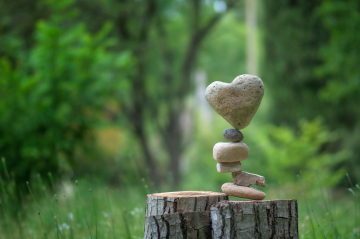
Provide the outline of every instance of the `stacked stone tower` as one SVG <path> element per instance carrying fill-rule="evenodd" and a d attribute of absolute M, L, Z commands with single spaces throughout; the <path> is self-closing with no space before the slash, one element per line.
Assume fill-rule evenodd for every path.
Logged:
<path fill-rule="evenodd" d="M 238 130 L 246 128 L 255 114 L 261 102 L 264 92 L 264 86 L 260 78 L 256 76 L 248 75 L 244 74 L 237 77 L 229 84 L 216 81 L 209 85 L 206 90 L 205 95 L 208 102 L 217 113 L 230 123 L 234 128 L 227 129 L 223 132 L 223 136 L 230 142 L 220 142 L 216 144 L 213 149 L 213 156 L 217 162 L 217 171 L 220 173 L 232 173 L 232 179 L 233 183 L 224 183 L 221 188 L 224 193 L 228 195 L 237 197 L 257 200 L 261 200 L 266 197 L 265 193 L 249 186 L 254 185 L 265 187 L 265 178 L 262 176 L 242 171 L 242 167 L 241 162 L 247 159 L 249 155 L 249 148 L 245 143 L 241 142 L 244 138 L 242 133 Z"/>

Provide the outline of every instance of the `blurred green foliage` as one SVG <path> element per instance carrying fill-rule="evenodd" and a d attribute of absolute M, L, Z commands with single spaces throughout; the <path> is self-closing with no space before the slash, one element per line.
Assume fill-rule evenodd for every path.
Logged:
<path fill-rule="evenodd" d="M 269 175 L 269 183 L 280 185 L 290 182 L 296 182 L 298 176 L 301 176 L 302 180 L 309 184 L 313 182 L 318 182 L 324 187 L 331 187 L 336 186 L 341 179 L 343 179 L 346 172 L 344 168 L 339 167 L 339 164 L 348 157 L 348 151 L 341 151 L 336 153 L 330 153 L 326 151 L 322 151 L 322 146 L 327 143 L 332 142 L 337 140 L 337 136 L 336 132 L 330 132 L 323 124 L 321 120 L 317 119 L 310 122 L 304 120 L 299 122 L 299 131 L 295 133 L 290 127 L 284 126 L 279 127 L 272 125 L 268 125 L 262 128 L 261 133 L 257 134 L 255 138 L 258 153 L 257 157 L 264 159 L 262 166 L 265 169 L 259 170 Z"/>
<path fill-rule="evenodd" d="M 358 65 L 360 58 L 360 47 L 359 43 L 360 33 L 358 29 L 360 22 L 360 2 L 354 1 L 324 1 L 318 10 L 318 14 L 321 18 L 324 26 L 330 33 L 328 44 L 324 45 L 320 51 L 324 64 L 319 67 L 316 72 L 319 76 L 327 78 L 326 86 L 319 92 L 319 96 L 324 100 L 336 106 L 346 107 L 348 111 L 352 111 L 357 116 L 359 116 L 359 108 L 358 108 L 360 89 L 360 73 Z"/>
<path fill-rule="evenodd" d="M 270 124 L 249 126 L 249 129 L 243 131 L 245 136 L 243 141 L 249 146 L 250 152 L 249 159 L 242 162 L 243 170 L 249 172 L 266 176 L 266 181 L 268 186 L 281 185 L 290 185 L 295 188 L 300 188 L 301 184 L 299 178 L 306 184 L 308 190 L 318 190 L 319 185 L 328 188 L 337 186 L 341 180 L 346 179 L 346 169 L 341 165 L 345 160 L 349 158 L 350 151 L 344 150 L 334 153 L 322 150 L 324 145 L 338 140 L 339 134 L 335 131 L 332 132 L 324 126 L 323 121 L 319 119 L 315 119 L 312 121 L 303 120 L 299 122 L 299 131 L 295 132 L 290 126 L 277 126 Z M 225 141 L 223 137 L 219 133 L 226 125 L 220 117 L 214 123 L 213 131 L 208 131 L 208 127 L 199 122 L 196 127 L 197 128 L 195 144 L 190 147 L 187 153 L 186 170 L 187 173 L 182 183 L 191 189 L 183 188 L 185 190 L 199 190 L 201 187 L 208 191 L 214 184 L 220 188 L 223 183 L 227 181 L 231 181 L 231 174 L 214 174 L 213 172 L 217 162 L 212 159 L 212 151 L 206 149 L 213 148 L 215 138 L 217 142 Z M 198 171 L 199 167 L 203 170 Z"/>
<path fill-rule="evenodd" d="M 49 172 L 66 177 L 96 172 L 99 176 L 116 183 L 131 180 L 132 176 L 156 176 L 158 181 L 167 186 L 179 179 L 181 174 L 187 175 L 183 183 L 194 180 L 194 188 L 202 186 L 205 175 L 212 175 L 211 185 L 220 185 L 229 176 L 216 174 L 214 162 L 209 160 L 214 143 L 223 140 L 220 132 L 229 126 L 218 117 L 214 127 L 197 120 L 197 103 L 192 94 L 196 86 L 194 73 L 197 68 L 206 73 L 206 83 L 231 80 L 238 74 L 245 72 L 246 60 L 246 29 L 242 4 L 232 5 L 233 12 L 216 12 L 211 2 L 150 1 L 145 4 L 141 1 L 97 1 L 93 2 L 68 0 L 56 1 L 39 1 L 23 4 L 23 20 L 15 21 L 19 13 L 13 13 L 17 3 L 4 3 L 1 10 L 0 63 L 0 151 L 7 159 L 10 171 L 15 174 L 16 181 L 26 182 L 31 173 L 45 174 Z M 347 171 L 354 180 L 358 167 L 360 134 L 358 89 L 359 71 L 356 64 L 358 57 L 357 33 L 353 33 L 359 21 L 359 12 L 350 10 L 359 8 L 357 1 L 292 1 L 278 2 L 267 0 L 262 5 L 260 30 L 265 39 L 261 75 L 267 90 L 263 103 L 252 124 L 244 133 L 251 150 L 252 163 L 244 162 L 248 169 L 268 177 L 271 184 L 280 184 L 285 181 L 296 182 L 299 174 L 309 184 L 318 173 L 325 186 L 346 185 L 343 175 Z M 190 114 L 190 123 L 184 123 L 185 114 Z M 107 146 L 121 141 L 121 145 L 112 148 Z M 118 142 L 110 137 L 121 138 Z"/>
<path fill-rule="evenodd" d="M 330 131 L 336 131 L 337 139 L 322 143 L 318 153 L 327 152 L 336 154 L 343 151 L 347 151 L 347 157 L 340 162 L 335 160 L 332 168 L 343 167 L 350 175 L 353 180 L 359 180 L 358 173 L 360 166 L 360 151 L 358 146 L 360 142 L 360 112 L 359 108 L 360 100 L 359 94 L 360 74 L 358 65 L 359 57 L 359 35 L 358 31 L 360 6 L 357 0 L 345 1 L 330 0 L 326 1 L 284 1 L 280 3 L 268 0 L 264 4 L 264 29 L 265 55 L 261 77 L 267 78 L 272 100 L 272 122 L 278 125 L 285 124 L 294 130 L 298 130 L 298 122 L 303 119 L 312 120 L 320 116 Z M 342 180 L 341 184 L 346 185 L 346 181 Z"/>
<path fill-rule="evenodd" d="M 107 23 L 97 34 L 92 34 L 87 31 L 84 23 L 79 22 L 72 24 L 67 23 L 76 15 L 76 11 L 68 11 L 68 6 L 72 1 L 49 2 L 49 7 L 53 8 L 53 14 L 50 19 L 39 21 L 34 32 L 35 38 L 33 47 L 19 58 L 14 66 L 6 56 L 0 59 L 0 93 L 1 97 L 0 106 L 0 153 L 7 158 L 9 167 L 15 175 L 17 181 L 25 182 L 33 171 L 44 174 L 48 172 L 59 173 L 59 164 L 76 170 L 84 166 L 76 164 L 76 158 L 83 157 L 95 158 L 93 127 L 101 121 L 99 113 L 108 99 L 115 94 L 120 94 L 126 90 L 127 83 L 124 77 L 132 63 L 131 57 L 128 53 L 114 54 L 108 50 L 116 43 L 115 39 L 107 37 L 112 25 Z"/>
<path fill-rule="evenodd" d="M 194 72 L 198 70 L 206 73 L 205 85 L 217 80 L 229 82 L 238 75 L 246 72 L 246 36 L 245 13 L 242 4 L 230 5 L 236 1 L 227 0 L 232 11 L 213 10 L 214 1 L 140 0 L 136 1 L 94 0 L 58 0 L 14 1 L 0 0 L 0 155 L 7 158 L 8 171 L 0 171 L 1 180 L 0 203 L 4 217 L 0 218 L 9 236 L 16 227 L 20 228 L 19 239 L 24 235 L 39 236 L 44 230 L 55 235 L 59 228 L 51 218 L 42 225 L 30 195 L 22 190 L 28 180 L 36 198 L 49 211 L 58 210 L 59 222 L 69 224 L 67 212 L 75 214 L 76 235 L 88 235 L 86 218 L 91 218 L 90 223 L 93 230 L 97 219 L 80 208 L 93 208 L 99 220 L 99 234 L 130 237 L 126 227 L 130 225 L 131 235 L 141 236 L 143 215 L 138 208 L 143 207 L 145 194 L 153 190 L 153 181 L 147 180 L 155 175 L 164 190 L 175 190 L 174 181 L 179 180 L 181 190 L 204 190 L 219 191 L 222 184 L 231 181 L 231 174 L 217 174 L 215 161 L 212 157 L 212 148 L 216 142 L 225 141 L 220 133 L 230 125 L 215 113 L 203 114 L 204 107 L 193 95 L 194 90 L 199 90 Z M 344 175 L 349 174 L 355 185 L 360 167 L 360 97 L 359 39 L 360 1 L 320 0 L 311 1 L 299 0 L 280 1 L 266 0 L 261 3 L 259 34 L 263 37 L 259 47 L 264 50 L 260 75 L 266 87 L 265 97 L 251 124 L 243 130 L 245 143 L 250 147 L 250 158 L 242 163 L 245 171 L 266 176 L 267 186 L 264 190 L 270 198 L 300 198 L 300 228 L 305 238 L 320 236 L 320 231 L 312 231 L 314 219 L 304 205 L 312 208 L 326 226 L 326 237 L 335 236 L 331 211 L 338 217 L 342 235 L 356 238 L 357 228 L 349 214 L 355 212 L 358 193 L 349 198 L 346 193 L 357 191 Z M 81 195 L 74 196 L 74 185 L 68 182 L 74 175 L 91 180 L 85 186 L 100 188 L 92 200 L 82 200 L 93 197 L 83 187 Z M 117 196 L 113 222 L 103 188 L 110 183 L 118 187 L 113 193 Z M 60 179 L 49 189 L 41 176 L 49 172 Z M 65 197 L 56 207 L 54 193 L 66 195 L 73 204 L 69 206 Z M 329 210 L 324 198 L 341 206 Z M 126 209 L 137 214 L 125 221 Z"/>

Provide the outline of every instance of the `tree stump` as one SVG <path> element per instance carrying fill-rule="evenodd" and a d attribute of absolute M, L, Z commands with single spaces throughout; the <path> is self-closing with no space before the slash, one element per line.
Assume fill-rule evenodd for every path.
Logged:
<path fill-rule="evenodd" d="M 296 200 L 243 201 L 228 201 L 228 196 L 222 193 L 199 191 L 186 191 L 182 192 L 175 192 L 151 194 L 147 196 L 146 215 L 145 222 L 144 239 L 162 238 L 177 239 L 215 238 L 228 239 L 239 238 L 243 239 L 252 238 L 298 238 L 298 213 Z"/>
<path fill-rule="evenodd" d="M 268 200 L 266 201 L 223 201 L 211 207 L 212 234 L 213 238 L 229 239 L 234 238 L 248 239 L 253 238 L 294 238 L 298 238 L 298 213 L 297 200 Z"/>
<path fill-rule="evenodd" d="M 189 238 L 211 238 L 211 222 L 210 209 L 212 205 L 214 205 L 222 200 L 228 200 L 228 195 L 221 193 L 202 191 L 183 191 L 179 192 L 159 193 L 147 195 L 147 199 L 145 225 L 144 239 L 157 238 L 182 239 Z"/>

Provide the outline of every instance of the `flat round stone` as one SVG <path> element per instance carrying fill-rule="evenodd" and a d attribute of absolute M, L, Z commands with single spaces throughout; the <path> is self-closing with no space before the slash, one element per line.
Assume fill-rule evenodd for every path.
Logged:
<path fill-rule="evenodd" d="M 228 128 L 230 129 L 225 129 L 223 132 L 223 134 L 224 138 L 230 141 L 234 142 L 238 142 L 242 141 L 244 137 L 242 133 L 238 130 L 233 128 Z"/>
<path fill-rule="evenodd" d="M 217 163 L 217 170 L 219 173 L 223 173 L 238 172 L 242 170 L 242 166 L 240 162 L 234 162 L 232 163 Z"/>
<path fill-rule="evenodd" d="M 249 187 L 239 186 L 232 183 L 226 183 L 222 185 L 221 189 L 226 195 L 233 196 L 241 198 L 251 199 L 256 200 L 263 200 L 266 196 L 267 195 L 263 192 L 259 190 Z"/>
<path fill-rule="evenodd" d="M 229 143 L 225 142 L 221 142 L 216 144 L 215 144 L 213 148 L 213 156 L 216 161 L 221 162 L 233 162 L 242 161 L 247 159 L 249 155 L 249 149 L 247 145 L 245 143 L 241 142 L 236 142 Z"/>

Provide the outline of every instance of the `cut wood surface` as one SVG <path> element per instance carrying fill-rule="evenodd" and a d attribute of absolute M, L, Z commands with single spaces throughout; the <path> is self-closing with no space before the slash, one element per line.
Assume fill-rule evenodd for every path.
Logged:
<path fill-rule="evenodd" d="M 178 213 L 198 211 L 210 211 L 210 207 L 216 203 L 222 200 L 228 200 L 228 196 L 226 194 L 222 193 L 206 191 L 183 191 L 179 192 L 158 193 L 147 195 L 146 213 L 146 217 L 160 215 Z"/>
<path fill-rule="evenodd" d="M 179 239 L 214 238 L 228 239 L 239 238 L 243 239 L 252 238 L 298 238 L 298 221 L 297 200 L 291 200 L 244 201 L 228 201 L 228 196 L 223 193 L 200 191 L 186 191 L 182 192 L 159 193 L 147 195 L 147 199 L 144 238 L 146 239 L 159 238 Z"/>

